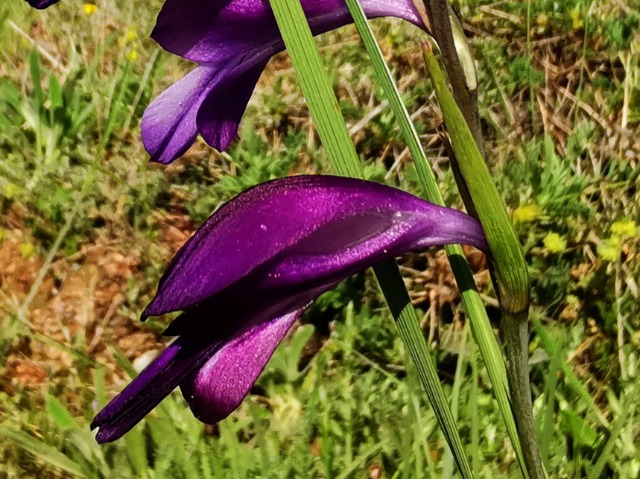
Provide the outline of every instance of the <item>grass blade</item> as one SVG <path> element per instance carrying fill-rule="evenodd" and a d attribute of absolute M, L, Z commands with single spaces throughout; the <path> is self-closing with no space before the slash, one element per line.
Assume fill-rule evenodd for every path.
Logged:
<path fill-rule="evenodd" d="M 45 444 L 22 431 L 13 430 L 0 425 L 0 436 L 14 442 L 19 447 L 26 450 L 41 460 L 56 468 L 64 471 L 78 477 L 86 477 L 80 466 L 68 458 L 54 447 Z"/>

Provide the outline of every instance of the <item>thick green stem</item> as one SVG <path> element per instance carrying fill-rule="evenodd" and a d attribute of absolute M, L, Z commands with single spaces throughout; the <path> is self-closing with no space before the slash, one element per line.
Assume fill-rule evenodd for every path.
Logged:
<path fill-rule="evenodd" d="M 460 174 L 466 186 L 471 202 L 470 206 L 482 224 L 489 244 L 492 276 L 496 287 L 504 320 L 507 348 L 508 376 L 511 389 L 511 398 L 520 440 L 529 474 L 533 479 L 543 479 L 546 475 L 541 460 L 531 405 L 530 388 L 528 374 L 528 315 L 530 287 L 527 267 L 523 252 L 504 205 L 470 130 L 448 87 L 443 73 L 429 45 L 424 45 L 425 62 L 435 90 L 451 140 Z"/>
<path fill-rule="evenodd" d="M 520 439 L 528 470 L 532 478 L 545 478 L 546 476 L 541 457 L 534 419 L 529 375 L 528 354 L 529 330 L 526 312 L 518 316 L 513 316 L 507 313 L 502 314 L 502 331 L 506 346 L 507 366 L 511 397 Z"/>

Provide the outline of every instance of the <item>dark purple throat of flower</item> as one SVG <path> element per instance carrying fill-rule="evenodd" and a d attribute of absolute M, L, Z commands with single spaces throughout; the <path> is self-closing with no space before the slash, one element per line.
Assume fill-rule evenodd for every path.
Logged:
<path fill-rule="evenodd" d="M 476 220 L 459 211 L 434 205 L 400 190 L 367 181 L 331 176 L 297 176 L 261 184 L 241 194 L 223 206 L 207 220 L 175 256 L 161 279 L 157 294 L 144 311 L 143 317 L 181 310 L 182 314 L 167 329 L 166 334 L 179 337 L 96 416 L 91 427 L 98 427 L 97 440 L 102 443 L 115 440 L 136 424 L 178 385 L 194 414 L 204 422 L 213 423 L 225 418 L 242 402 L 281 340 L 304 309 L 318 296 L 346 278 L 379 262 L 407 252 L 450 243 L 464 243 L 486 250 L 484 234 Z"/>

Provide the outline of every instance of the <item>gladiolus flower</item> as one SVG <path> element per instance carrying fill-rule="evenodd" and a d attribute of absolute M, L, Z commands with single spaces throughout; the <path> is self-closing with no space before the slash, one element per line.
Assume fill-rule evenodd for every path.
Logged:
<path fill-rule="evenodd" d="M 151 36 L 166 50 L 200 64 L 190 73 L 162 93 L 145 111 L 142 121 L 142 134 L 144 145 L 154 161 L 169 163 L 184 153 L 194 142 L 198 134 L 211 146 L 221 151 L 227 148 L 236 135 L 241 118 L 261 73 L 272 56 L 285 48 L 269 3 L 265 0 L 166 0 Z M 352 21 L 344 0 L 302 0 L 302 5 L 314 35 L 337 28 Z M 368 17 L 394 16 L 421 26 L 420 18 L 411 0 L 362 0 L 362 5 Z"/>
<path fill-rule="evenodd" d="M 142 314 L 143 318 L 179 310 L 184 312 L 165 330 L 165 335 L 179 337 L 96 416 L 90 427 L 99 429 L 96 439 L 101 443 L 115 440 L 127 432 L 175 388 L 179 386 L 194 415 L 203 422 L 215 423 L 229 415 L 247 395 L 279 343 L 302 312 L 315 298 L 348 277 L 386 259 L 411 251 L 449 243 L 463 243 L 487 250 L 484 234 L 478 222 L 462 212 L 434 205 L 400 190 L 371 182 L 334 176 L 296 176 L 261 184 L 237 196 L 210 217 L 176 255 L 161 279 L 157 294 Z"/>

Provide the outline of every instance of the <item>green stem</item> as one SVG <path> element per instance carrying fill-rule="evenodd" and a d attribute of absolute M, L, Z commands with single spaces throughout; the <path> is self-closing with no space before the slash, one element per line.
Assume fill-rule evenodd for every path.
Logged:
<path fill-rule="evenodd" d="M 465 120 L 448 88 L 444 75 L 430 47 L 426 44 L 423 49 L 425 62 L 435 90 L 451 140 L 458 167 L 472 202 L 471 206 L 482 224 L 490 249 L 490 268 L 496 287 L 505 324 L 504 330 L 507 347 L 508 378 L 512 393 L 511 398 L 520 440 L 528 472 L 533 479 L 541 479 L 547 477 L 542 464 L 531 406 L 530 387 L 528 373 L 528 315 L 530 287 L 527 267 L 523 252 L 499 193 Z"/>
<path fill-rule="evenodd" d="M 485 363 L 497 402 L 515 451 L 519 466 L 525 478 L 528 477 L 515 422 L 511 409 L 508 390 L 507 376 L 501 350 L 494 334 L 483 302 L 476 288 L 473 276 L 460 245 L 447 245 L 445 248 L 462 297 L 462 304 L 467 314 L 474 339 L 478 345 Z M 413 157 L 420 182 L 427 200 L 436 204 L 444 205 L 444 201 L 422 145 L 408 112 L 396 87 L 391 74 L 370 28 L 363 10 L 358 0 L 345 0 L 372 62 L 379 83 L 394 112 L 404 139 Z"/>
<path fill-rule="evenodd" d="M 460 24 L 450 6 L 448 0 L 414 0 L 414 4 L 422 3 L 427 17 L 432 35 L 439 47 L 445 69 L 451 84 L 453 96 L 468 124 L 480 151 L 484 152 L 483 140 L 478 103 L 477 82 L 474 63 Z M 469 79 L 462 62 L 460 55 L 461 51 L 465 53 L 464 61 L 473 74 L 473 80 Z M 464 49 L 458 49 L 455 40 L 456 34 L 459 42 L 464 42 Z"/>
<path fill-rule="evenodd" d="M 502 314 L 502 329 L 506 347 L 508 375 L 513 408 L 527 466 L 532 478 L 545 478 L 546 476 L 541 458 L 540 449 L 536 431 L 531 396 L 528 359 L 529 330 L 526 312 L 523 317 L 515 317 L 507 313 Z"/>

